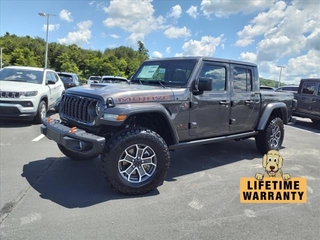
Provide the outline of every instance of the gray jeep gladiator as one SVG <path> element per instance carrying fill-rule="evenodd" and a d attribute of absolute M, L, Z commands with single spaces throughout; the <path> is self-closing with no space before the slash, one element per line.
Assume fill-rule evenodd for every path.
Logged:
<path fill-rule="evenodd" d="M 93 159 L 101 154 L 103 171 L 108 183 L 116 190 L 125 194 L 144 194 L 158 187 L 163 181 L 170 164 L 170 151 L 191 146 L 229 140 L 239 140 L 254 137 L 257 149 L 262 153 L 266 153 L 269 149 L 280 149 L 284 136 L 284 124 L 289 124 L 294 106 L 293 95 L 289 93 L 260 92 L 257 66 L 251 63 L 206 57 L 183 57 L 179 58 L 154 59 L 145 61 L 132 77 L 129 84 L 107 84 L 99 83 L 68 89 L 61 99 L 59 115 L 61 120 L 46 118 L 41 127 L 41 132 L 48 138 L 56 142 L 62 153 L 73 160 Z"/>

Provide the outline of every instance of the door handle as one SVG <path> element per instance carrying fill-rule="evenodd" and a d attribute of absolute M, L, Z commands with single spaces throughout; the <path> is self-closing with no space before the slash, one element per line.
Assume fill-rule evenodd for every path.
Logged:
<path fill-rule="evenodd" d="M 254 103 L 254 101 L 252 100 L 245 100 L 245 104 L 248 105 Z"/>
<path fill-rule="evenodd" d="M 230 103 L 230 102 L 226 100 L 222 100 L 218 103 L 221 105 L 229 105 Z"/>

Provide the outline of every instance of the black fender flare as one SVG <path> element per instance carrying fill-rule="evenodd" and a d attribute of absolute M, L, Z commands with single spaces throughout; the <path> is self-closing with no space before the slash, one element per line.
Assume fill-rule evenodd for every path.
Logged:
<path fill-rule="evenodd" d="M 273 103 L 269 103 L 264 109 L 259 121 L 257 130 L 264 130 L 270 117 L 272 112 L 277 109 L 280 109 L 282 114 L 282 119 L 285 125 L 286 124 L 288 123 L 288 110 L 286 104 L 282 102 L 277 102 Z"/>

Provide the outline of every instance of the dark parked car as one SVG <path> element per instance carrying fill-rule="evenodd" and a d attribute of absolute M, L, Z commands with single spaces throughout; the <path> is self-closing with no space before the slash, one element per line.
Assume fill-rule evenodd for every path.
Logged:
<path fill-rule="evenodd" d="M 294 110 L 293 115 L 300 117 L 306 118 L 310 118 L 314 123 L 320 123 L 320 78 L 316 79 L 312 79 L 301 79 L 298 91 L 295 95 L 295 99 L 297 100 L 297 108 Z"/>
<path fill-rule="evenodd" d="M 65 89 L 71 88 L 72 87 L 76 87 L 80 85 L 79 80 L 79 78 L 77 74 L 64 72 L 59 72 L 58 74 L 60 78 L 64 84 Z"/>
<path fill-rule="evenodd" d="M 283 86 L 276 89 L 275 91 L 278 92 L 288 92 L 297 93 L 299 86 L 297 85 L 286 85 L 288 86 Z"/>

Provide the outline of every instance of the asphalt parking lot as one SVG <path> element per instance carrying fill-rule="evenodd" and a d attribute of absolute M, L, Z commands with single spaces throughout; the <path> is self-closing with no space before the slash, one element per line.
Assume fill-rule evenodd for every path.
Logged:
<path fill-rule="evenodd" d="M 239 142 L 231 141 L 179 150 L 171 153 L 171 166 L 163 185 L 155 191 L 143 196 L 128 197 L 111 191 L 103 179 L 99 158 L 88 161 L 73 161 L 65 157 L 59 150 L 54 142 L 42 137 L 39 129 L 40 125 L 32 125 L 26 122 L 0 121 L 0 176 L 1 180 L 0 199 L 1 215 L 0 236 L 1 240 L 36 239 L 166 239 L 314 239 L 320 238 L 320 127 L 305 119 L 298 119 L 297 123 L 285 127 L 285 138 L 281 152 L 284 159 L 283 169 L 294 177 L 305 177 L 307 181 L 307 204 L 244 204 L 239 202 L 239 183 L 241 177 L 253 177 L 258 172 L 262 172 L 262 155 L 256 150 L 254 140 L 250 139 Z"/>

